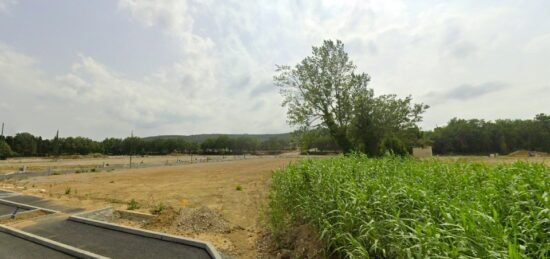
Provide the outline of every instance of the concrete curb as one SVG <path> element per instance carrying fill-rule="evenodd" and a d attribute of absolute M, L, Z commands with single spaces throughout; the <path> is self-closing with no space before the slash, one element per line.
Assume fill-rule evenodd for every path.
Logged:
<path fill-rule="evenodd" d="M 155 217 L 153 216 L 155 215 L 145 213 L 127 210 L 115 210 L 115 212 L 119 213 L 122 217 L 136 219 L 149 220 Z"/>
<path fill-rule="evenodd" d="M 99 255 L 74 247 L 70 246 L 48 239 L 29 233 L 6 226 L 0 224 L 0 232 L 4 232 L 9 234 L 26 240 L 61 252 L 78 258 L 91 259 L 109 259 L 109 257 Z"/>
<path fill-rule="evenodd" d="M 86 212 L 70 216 L 68 220 L 91 225 L 98 227 L 104 228 L 126 233 L 167 241 L 196 247 L 204 249 L 213 259 L 222 259 L 221 255 L 217 251 L 212 244 L 208 242 L 166 234 L 163 233 L 146 230 L 110 223 L 105 222 L 86 218 L 80 215 L 86 215 L 95 212 L 93 211 L 91 212 Z M 110 208 L 99 209 L 98 211 L 102 211 Z"/>
<path fill-rule="evenodd" d="M 0 204 L 4 204 L 22 208 L 30 210 L 34 210 L 35 209 L 42 210 L 51 213 L 60 213 L 59 211 L 48 209 L 30 205 L 25 204 L 11 201 L 3 199 L 0 199 Z"/>

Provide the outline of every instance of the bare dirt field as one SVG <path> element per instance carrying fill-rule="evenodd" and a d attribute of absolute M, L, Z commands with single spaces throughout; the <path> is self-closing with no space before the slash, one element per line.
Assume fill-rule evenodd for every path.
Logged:
<path fill-rule="evenodd" d="M 44 177 L 35 177 L 17 181 L 6 181 L 0 184 L 1 188 L 12 189 L 25 193 L 57 200 L 68 205 L 92 208 L 112 206 L 118 209 L 127 209 L 129 203 L 133 198 L 137 203 L 138 211 L 150 213 L 152 209 L 162 210 L 159 216 L 149 223 L 140 227 L 210 241 L 224 254 L 238 258 L 258 258 L 257 242 L 264 230 L 260 222 L 263 208 L 267 200 L 269 180 L 272 171 L 299 159 L 291 157 L 267 157 L 235 161 L 190 164 L 178 166 L 119 170 L 111 172 L 73 174 L 65 175 L 55 175 Z"/>
<path fill-rule="evenodd" d="M 129 167 L 130 156 L 105 156 L 98 154 L 97 155 L 77 156 L 63 156 L 58 158 L 48 157 L 12 158 L 5 160 L 0 160 L 0 173 L 7 173 L 21 170 L 25 166 L 27 171 L 46 171 L 49 169 L 54 170 L 83 169 L 100 168 L 104 166 L 113 167 Z M 132 161 L 133 167 L 140 167 L 170 165 L 175 165 L 184 163 L 197 162 L 226 161 L 238 160 L 256 157 L 248 155 L 209 156 L 201 155 L 185 155 L 144 156 L 133 156 Z"/>

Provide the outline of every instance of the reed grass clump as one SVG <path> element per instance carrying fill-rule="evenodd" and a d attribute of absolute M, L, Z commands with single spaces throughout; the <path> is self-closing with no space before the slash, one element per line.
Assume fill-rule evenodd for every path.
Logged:
<path fill-rule="evenodd" d="M 431 160 L 420 161 L 415 159 L 393 157 L 373 159 L 358 155 L 318 160 L 306 160 L 289 166 L 285 169 L 274 172 L 270 195 L 269 212 L 272 230 L 276 237 L 284 235 L 296 224 L 311 224 L 320 234 L 320 238 L 326 245 L 328 254 L 348 258 L 460 258 L 548 258 L 550 254 L 550 169 L 542 164 L 519 162 L 513 164 L 489 165 L 478 163 L 454 163 Z"/>

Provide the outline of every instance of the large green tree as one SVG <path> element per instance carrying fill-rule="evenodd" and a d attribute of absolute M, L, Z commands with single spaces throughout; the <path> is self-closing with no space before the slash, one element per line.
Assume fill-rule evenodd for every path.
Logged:
<path fill-rule="evenodd" d="M 0 139 L 0 160 L 3 160 L 11 156 L 12 156 L 12 151 L 9 145 L 2 139 Z"/>
<path fill-rule="evenodd" d="M 284 99 L 283 105 L 288 107 L 288 121 L 290 125 L 308 128 L 322 125 L 327 128 L 332 136 L 344 152 L 352 151 L 353 146 L 347 134 L 352 120 L 352 113 L 355 97 L 368 91 L 367 85 L 370 80 L 369 74 L 363 73 L 355 73 L 356 67 L 344 50 L 344 44 L 340 41 L 325 40 L 321 47 L 313 47 L 312 56 L 307 57 L 294 67 L 286 66 L 277 66 L 277 73 L 274 78 L 275 84 L 279 86 Z"/>
<path fill-rule="evenodd" d="M 277 66 L 274 82 L 278 86 L 283 97 L 283 105 L 288 108 L 287 114 L 289 125 L 298 126 L 302 132 L 306 131 L 312 128 L 326 128 L 344 153 L 355 150 L 375 155 L 380 154 L 385 142 L 392 149 L 397 145 L 405 145 L 408 141 L 402 140 L 409 134 L 405 134 L 421 120 L 421 115 L 428 107 L 421 104 L 412 104 L 410 96 L 402 100 L 393 95 L 386 95 L 375 97 L 373 90 L 367 87 L 371 77 L 365 73 L 357 73 L 355 66 L 344 49 L 344 44 L 340 41 L 325 40 L 321 47 L 313 47 L 312 55 L 307 57 L 294 67 L 288 66 Z"/>
<path fill-rule="evenodd" d="M 24 132 L 26 133 L 20 133 L 16 134 L 13 140 L 13 144 L 12 149 L 20 155 L 29 156 L 36 155 L 37 149 L 37 142 L 35 138 L 32 134 L 28 133 Z"/>
<path fill-rule="evenodd" d="M 408 153 L 408 149 L 415 144 L 421 137 L 420 130 L 416 124 L 422 120 L 421 114 L 429 107 L 425 104 L 413 104 L 411 96 L 401 99 L 394 94 L 384 95 L 374 97 L 372 90 L 356 97 L 353 113 L 352 127 L 350 129 L 350 136 L 355 144 L 356 151 L 360 151 L 372 156 L 377 156 L 388 152 L 402 155 Z"/>

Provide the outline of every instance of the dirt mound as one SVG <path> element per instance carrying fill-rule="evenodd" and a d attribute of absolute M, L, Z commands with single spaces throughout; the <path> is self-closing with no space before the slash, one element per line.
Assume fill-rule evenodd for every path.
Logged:
<path fill-rule="evenodd" d="M 215 233 L 229 233 L 232 229 L 230 225 L 219 212 L 206 207 L 192 208 L 183 208 L 178 211 L 171 207 L 167 207 L 154 218 L 144 225 L 145 228 L 150 229 L 167 230 L 171 229 L 184 233 L 202 233 L 206 232 Z"/>
<path fill-rule="evenodd" d="M 216 211 L 206 207 L 202 207 L 198 208 L 185 208 L 181 209 L 179 215 L 177 219 L 177 228 L 182 231 L 196 233 L 206 232 L 227 233 L 231 231 L 230 225 L 223 217 L 220 213 Z"/>

